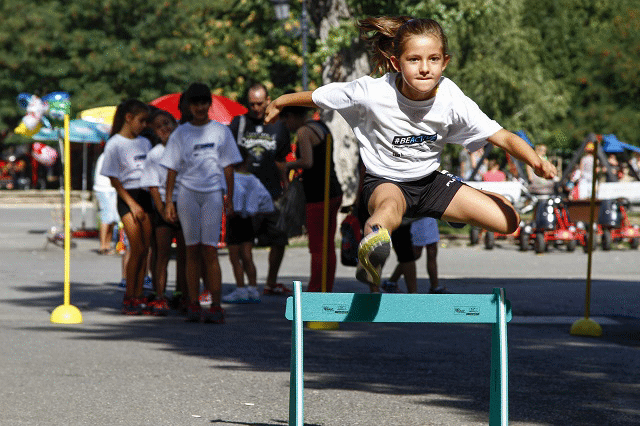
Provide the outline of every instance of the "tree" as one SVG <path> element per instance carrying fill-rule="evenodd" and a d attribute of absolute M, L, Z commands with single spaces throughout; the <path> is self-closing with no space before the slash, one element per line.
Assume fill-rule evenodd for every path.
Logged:
<path fill-rule="evenodd" d="M 540 58 L 540 63 L 570 94 L 570 106 L 566 118 L 559 123 L 559 127 L 565 129 L 574 147 L 589 133 L 615 133 L 624 141 L 639 144 L 640 140 L 635 128 L 640 120 L 640 91 L 638 84 L 640 65 L 640 2 L 636 0 L 615 0 L 604 2 L 596 0 L 568 0 L 561 3 L 550 0 L 532 2 L 528 0 L 525 10 L 525 20 L 539 29 L 541 45 L 545 47 Z"/>
<path fill-rule="evenodd" d="M 283 24 L 275 20 L 271 2 L 257 0 L 221 1 L 180 0 L 175 2 L 148 0 L 52 0 L 40 2 L 5 0 L 0 7 L 4 23 L 0 30 L 0 90 L 4 95 L 0 102 L 0 121 L 12 128 L 20 117 L 14 98 L 21 92 L 45 94 L 55 90 L 71 92 L 73 112 L 92 107 L 118 104 L 123 98 L 134 97 L 149 101 L 164 94 L 181 91 L 192 81 L 205 81 L 219 93 L 235 99 L 240 97 L 250 82 L 259 81 L 279 94 L 298 85 L 301 61 L 299 40 L 291 35 L 294 29 L 294 19 Z"/>

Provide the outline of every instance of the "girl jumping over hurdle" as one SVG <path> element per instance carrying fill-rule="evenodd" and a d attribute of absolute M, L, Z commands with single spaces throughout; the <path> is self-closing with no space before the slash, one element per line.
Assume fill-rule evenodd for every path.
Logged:
<path fill-rule="evenodd" d="M 556 175 L 555 166 L 537 155 L 524 140 L 503 128 L 488 116 L 450 80 L 442 75 L 449 62 L 447 38 L 438 21 L 403 17 L 371 17 L 357 22 L 361 37 L 371 46 L 376 70 L 385 74 L 377 79 L 367 76 L 348 82 L 330 83 L 313 91 L 282 95 L 270 104 L 266 113 L 266 122 L 273 121 L 284 107 L 294 105 L 313 107 L 337 111 L 353 129 L 366 170 L 361 196 L 371 215 L 364 225 L 365 236 L 359 245 L 356 278 L 378 289 L 380 282 L 380 273 L 391 249 L 390 233 L 400 225 L 404 217 L 409 218 L 431 217 L 453 222 L 462 222 L 496 232 L 511 233 L 518 229 L 519 217 L 513 206 L 501 195 L 473 189 L 446 171 L 438 172 L 441 154 L 446 143 L 460 144 L 471 151 L 479 149 L 488 141 L 529 165 L 537 175 L 549 179 Z"/>

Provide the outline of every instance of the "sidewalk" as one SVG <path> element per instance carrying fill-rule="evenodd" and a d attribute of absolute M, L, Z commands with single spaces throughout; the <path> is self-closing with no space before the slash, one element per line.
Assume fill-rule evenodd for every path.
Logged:
<path fill-rule="evenodd" d="M 48 209 L 0 209 L 0 229 L 3 285 L 0 289 L 0 425 L 287 425 L 290 324 L 284 318 L 284 298 L 264 297 L 260 305 L 226 305 L 226 325 L 188 324 L 174 312 L 167 318 L 129 317 L 118 314 L 123 292 L 116 290 L 120 277 L 120 257 L 95 255 L 97 240 L 79 239 L 71 254 L 71 302 L 81 310 L 84 324 L 64 326 L 49 323 L 50 311 L 62 303 L 63 251 L 51 245 L 44 249 L 44 235 L 49 219 Z M 510 424 L 521 426 L 558 425 L 640 425 L 640 331 L 637 250 L 595 253 L 591 312 L 606 332 L 600 339 L 569 336 L 569 324 L 583 314 L 585 254 L 552 252 L 539 257 L 506 244 L 492 251 L 464 246 L 443 248 L 438 252 L 441 280 L 454 292 L 489 293 L 493 287 L 504 287 L 513 305 L 514 320 L 509 326 Z M 482 325 L 400 324 L 349 324 L 336 331 L 307 331 L 305 339 L 305 420 L 308 425 L 338 426 L 351 425 L 486 425 L 488 420 L 490 327 Z M 306 247 L 287 249 L 279 281 L 308 280 L 309 256 Z M 338 266 L 336 292 L 366 291 L 353 277 L 354 268 Z M 232 290 L 233 277 L 225 250 L 220 255 L 225 293 Z M 254 250 L 259 282 L 265 279 L 268 250 Z M 423 257 L 419 262 L 420 290 L 428 288 Z M 384 271 L 389 274 L 396 262 L 393 254 Z M 170 266 L 170 289 L 174 288 L 174 262 Z"/>

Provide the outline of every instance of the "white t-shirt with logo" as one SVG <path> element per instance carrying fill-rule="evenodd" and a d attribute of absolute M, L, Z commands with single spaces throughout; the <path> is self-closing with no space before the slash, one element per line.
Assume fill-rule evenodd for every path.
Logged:
<path fill-rule="evenodd" d="M 491 119 L 449 79 L 442 77 L 435 97 L 425 101 L 413 101 L 401 94 L 395 83 L 398 73 L 389 73 L 377 79 L 367 76 L 345 83 L 331 83 L 317 89 L 312 94 L 313 102 L 321 108 L 337 111 L 352 128 L 359 143 L 361 157 L 368 173 L 396 181 L 413 181 L 428 175 L 438 169 L 443 148 L 446 143 L 460 144 L 473 151 L 483 147 L 487 139 L 502 128 L 498 123 Z"/>
<path fill-rule="evenodd" d="M 148 188 L 153 187 L 157 187 L 162 201 L 166 202 L 166 183 L 168 172 L 167 168 L 160 165 L 161 159 L 165 150 L 165 146 L 159 143 L 155 146 L 154 146 L 148 154 L 144 164 L 141 180 L 141 185 Z M 177 200 L 177 195 L 180 183 L 178 177 L 174 186 L 173 196 L 173 200 Z"/>
<path fill-rule="evenodd" d="M 242 158 L 237 147 L 234 137 L 228 127 L 214 121 L 210 121 L 206 124 L 201 126 L 195 126 L 189 123 L 182 124 L 172 133 L 168 141 L 160 163 L 164 167 L 177 171 L 182 186 L 193 191 L 206 192 L 226 189 L 226 184 L 223 174 L 223 168 L 241 162 Z"/>
<path fill-rule="evenodd" d="M 147 154 L 151 149 L 151 144 L 149 140 L 140 136 L 130 139 L 118 134 L 114 134 L 106 143 L 104 153 L 104 160 L 101 171 L 101 175 L 117 178 L 125 189 L 132 189 L 141 188 L 140 179 L 142 174 L 143 164 L 146 158 Z"/>

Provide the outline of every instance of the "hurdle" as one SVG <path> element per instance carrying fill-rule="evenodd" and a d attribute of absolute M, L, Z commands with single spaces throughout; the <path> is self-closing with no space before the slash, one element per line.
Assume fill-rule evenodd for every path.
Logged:
<path fill-rule="evenodd" d="M 512 317 L 510 302 L 505 299 L 504 289 L 494 288 L 492 294 L 375 294 L 353 293 L 318 293 L 301 291 L 301 282 L 294 280 L 294 295 L 287 298 L 285 318 L 292 321 L 292 337 L 289 404 L 289 426 L 304 426 L 303 321 L 345 322 L 420 323 L 479 323 L 492 324 L 491 351 L 489 426 L 508 426 L 508 357 L 506 324 Z"/>

